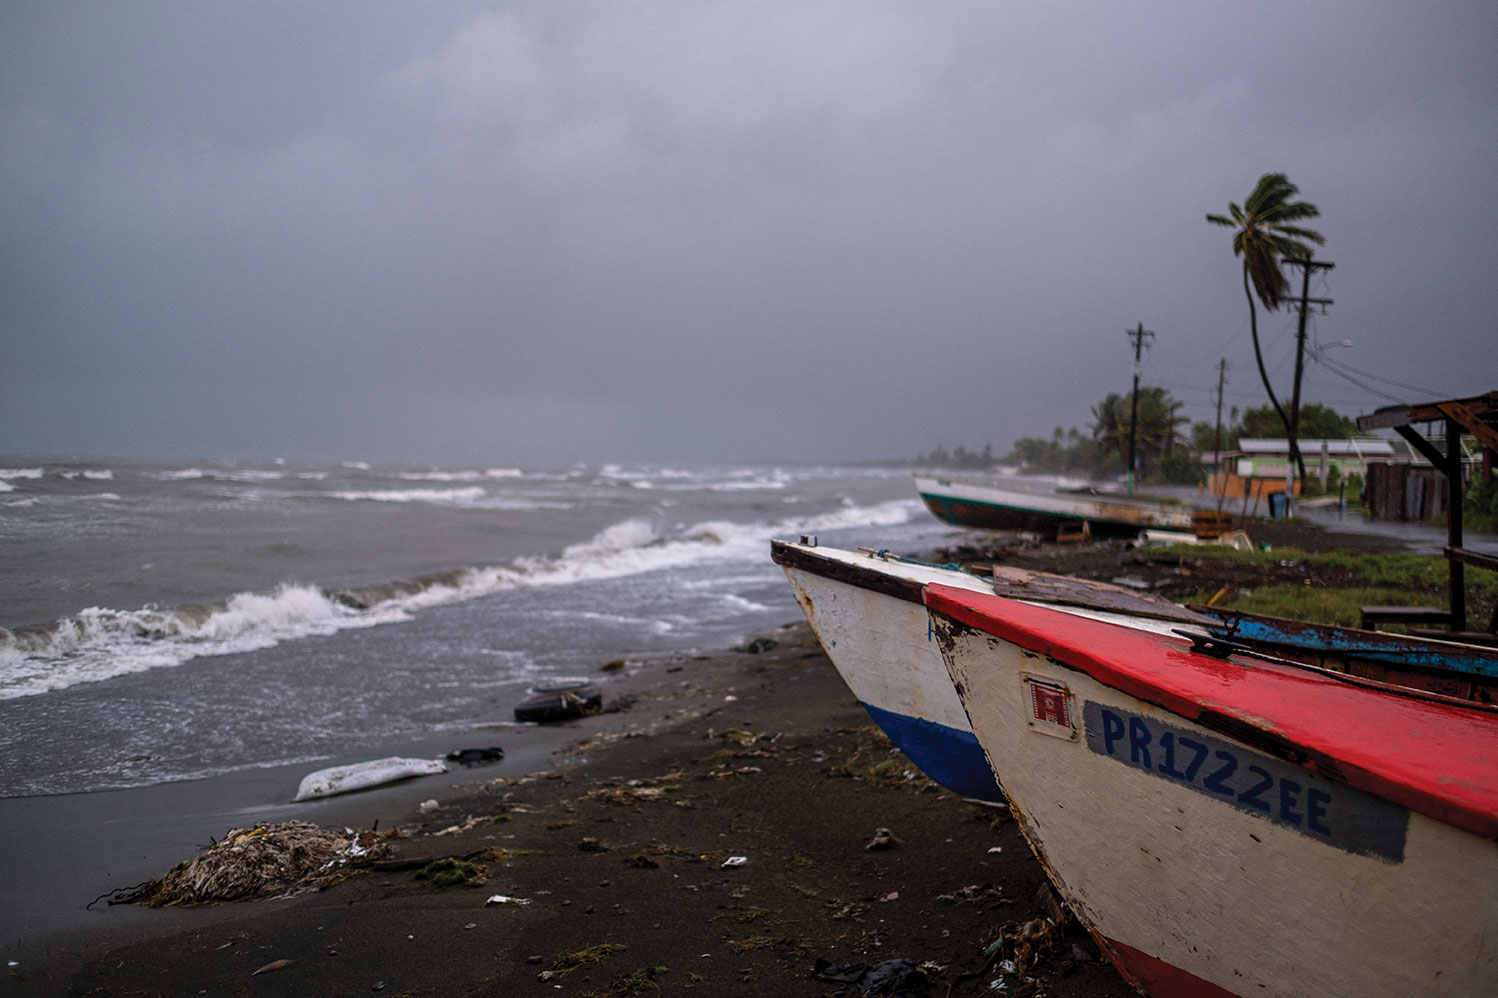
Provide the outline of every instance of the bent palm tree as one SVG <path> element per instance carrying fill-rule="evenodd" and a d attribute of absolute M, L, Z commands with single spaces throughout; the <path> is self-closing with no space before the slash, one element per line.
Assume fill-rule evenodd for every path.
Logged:
<path fill-rule="evenodd" d="M 1287 437 L 1291 436 L 1291 422 L 1272 389 L 1264 363 L 1257 329 L 1256 296 L 1268 311 L 1275 311 L 1289 290 L 1289 284 L 1281 269 L 1281 260 L 1286 257 L 1309 259 L 1313 251 L 1309 243 L 1324 244 L 1325 240 L 1321 233 L 1294 225 L 1302 220 L 1319 217 L 1319 210 L 1312 204 L 1293 200 L 1300 191 L 1282 172 L 1262 175 L 1242 207 L 1230 202 L 1228 215 L 1206 214 L 1207 222 L 1235 229 L 1232 244 L 1234 255 L 1242 257 L 1244 289 L 1250 308 L 1251 334 L 1257 366 L 1270 401 L 1285 427 Z M 1302 480 L 1306 475 L 1298 447 L 1294 455 Z"/>

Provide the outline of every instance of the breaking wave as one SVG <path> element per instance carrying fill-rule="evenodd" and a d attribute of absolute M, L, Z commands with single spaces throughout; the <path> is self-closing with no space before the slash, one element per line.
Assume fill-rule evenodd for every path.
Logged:
<path fill-rule="evenodd" d="M 470 503 L 482 498 L 486 493 L 482 486 L 471 486 L 466 488 L 446 489 L 413 489 L 391 490 L 339 491 L 325 493 L 328 497 L 351 501 L 371 501 L 404 503 L 417 502 L 440 503 Z"/>
<path fill-rule="evenodd" d="M 510 564 L 464 568 L 364 587 L 328 588 L 288 584 L 266 593 L 239 593 L 221 603 L 162 609 L 119 610 L 94 607 L 49 624 L 0 631 L 0 700 L 29 696 L 152 669 L 177 666 L 200 657 L 254 651 L 292 640 L 407 620 L 424 609 L 523 588 L 548 587 L 637 575 L 653 571 L 717 563 L 762 565 L 770 537 L 862 526 L 890 526 L 907 522 L 920 506 L 915 500 L 896 500 L 868 507 L 849 506 L 820 516 L 755 523 L 708 521 L 666 531 L 644 518 L 630 518 L 607 527 L 587 541 L 567 547 L 559 556 L 522 558 Z"/>

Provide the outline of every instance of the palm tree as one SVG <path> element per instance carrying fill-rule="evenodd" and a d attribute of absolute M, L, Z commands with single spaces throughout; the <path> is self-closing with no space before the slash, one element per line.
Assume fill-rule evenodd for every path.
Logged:
<path fill-rule="evenodd" d="M 1146 386 L 1139 388 L 1136 442 L 1142 466 L 1141 477 L 1147 478 L 1161 457 L 1169 453 L 1181 439 L 1181 428 L 1190 421 L 1179 412 L 1184 405 L 1172 397 L 1166 389 L 1156 386 Z M 1116 451 L 1123 464 L 1127 464 L 1132 409 L 1130 396 L 1111 393 L 1092 408 L 1093 422 L 1092 427 L 1093 439 L 1106 450 Z"/>
<path fill-rule="evenodd" d="M 1290 289 L 1281 267 L 1281 261 L 1287 257 L 1309 259 L 1313 252 L 1310 242 L 1321 246 L 1326 241 L 1320 233 L 1294 224 L 1303 220 L 1319 217 L 1319 210 L 1312 204 L 1294 200 L 1300 191 L 1283 173 L 1269 173 L 1262 176 L 1241 208 L 1236 202 L 1229 205 L 1229 215 L 1206 214 L 1207 222 L 1235 229 L 1232 244 L 1234 255 L 1242 257 L 1244 290 L 1250 307 L 1251 334 L 1258 370 L 1269 398 L 1292 442 L 1301 477 L 1305 477 L 1304 463 L 1293 441 L 1291 422 L 1272 389 L 1264 364 L 1257 328 L 1255 297 L 1270 311 L 1275 311 Z"/>

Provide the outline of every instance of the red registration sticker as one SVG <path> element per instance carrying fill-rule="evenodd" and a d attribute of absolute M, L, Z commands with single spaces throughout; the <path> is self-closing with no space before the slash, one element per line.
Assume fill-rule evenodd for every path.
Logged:
<path fill-rule="evenodd" d="M 1030 727 L 1067 738 L 1074 734 L 1069 691 L 1063 686 L 1026 677 L 1025 682 L 1029 689 L 1029 696 L 1032 715 Z"/>

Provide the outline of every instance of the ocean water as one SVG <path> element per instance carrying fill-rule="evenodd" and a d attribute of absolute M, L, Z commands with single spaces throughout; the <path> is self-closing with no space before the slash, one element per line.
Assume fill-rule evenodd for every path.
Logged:
<path fill-rule="evenodd" d="M 41 461 L 10 458 L 0 474 L 0 797 L 49 795 L 186 780 L 255 767 L 359 757 L 359 749 L 511 721 L 513 705 L 536 683 L 597 674 L 604 661 L 724 647 L 801 617 L 779 568 L 769 561 L 768 540 L 816 533 L 824 543 L 915 551 L 937 546 L 952 534 L 922 508 L 907 470 L 831 467 L 413 466 L 342 462 Z"/>

